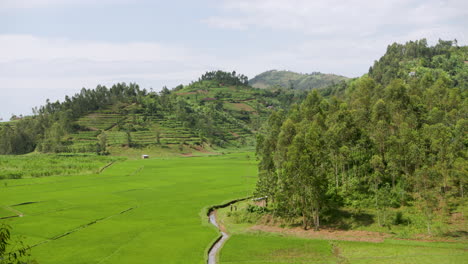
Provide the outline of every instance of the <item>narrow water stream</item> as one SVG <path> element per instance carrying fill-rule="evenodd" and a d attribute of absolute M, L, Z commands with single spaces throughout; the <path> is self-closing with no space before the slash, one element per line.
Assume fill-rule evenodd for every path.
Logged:
<path fill-rule="evenodd" d="M 229 237 L 228 233 L 223 232 L 217 222 L 216 215 L 217 209 L 221 208 L 225 208 L 231 205 L 251 198 L 252 197 L 245 197 L 247 198 L 236 199 L 221 205 L 217 205 L 210 208 L 209 211 L 208 218 L 209 216 L 209 222 L 215 226 L 220 232 L 222 236 L 213 244 L 208 253 L 208 264 L 215 264 L 217 263 L 216 258 L 217 255 L 222 246 Z"/>
<path fill-rule="evenodd" d="M 230 236 L 226 233 L 220 230 L 219 226 L 216 220 L 216 210 L 213 210 L 209 215 L 209 219 L 210 223 L 217 227 L 220 231 L 222 236 L 211 248 L 208 253 L 208 264 L 216 264 L 216 256 L 218 252 L 224 243 L 229 237 Z"/>

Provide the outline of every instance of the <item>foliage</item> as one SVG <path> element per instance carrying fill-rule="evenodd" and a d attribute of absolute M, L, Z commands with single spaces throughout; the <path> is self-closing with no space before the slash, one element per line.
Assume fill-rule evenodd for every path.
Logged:
<path fill-rule="evenodd" d="M 293 106 L 287 115 L 273 113 L 258 138 L 257 155 L 259 159 L 259 180 L 257 186 L 257 194 L 272 197 L 276 204 L 276 214 L 288 218 L 303 217 L 303 227 L 307 228 L 309 220 L 313 220 L 315 228 L 319 227 L 319 215 L 326 216 L 326 208 L 340 205 L 374 207 L 378 212 L 379 225 L 388 225 L 388 208 L 415 204 L 424 215 L 429 235 L 436 212 L 449 212 L 451 208 L 456 208 L 464 198 L 466 186 L 466 121 L 468 89 L 459 77 L 464 75 L 468 67 L 464 66 L 464 60 L 468 57 L 467 47 L 459 47 L 450 42 L 440 41 L 435 47 L 428 47 L 424 40 L 403 44 L 392 44 L 385 55 L 370 69 L 369 74 L 351 81 L 343 91 L 336 87 L 330 90 L 331 97 L 322 97 L 318 91 L 312 91 L 300 105 Z"/>
<path fill-rule="evenodd" d="M 26 259 L 30 257 L 30 248 L 25 246 L 22 241 L 12 241 L 11 234 L 11 228 L 9 225 L 1 223 L 0 226 L 0 264 L 19 264 L 26 263 Z"/>
<path fill-rule="evenodd" d="M 200 77 L 199 81 L 203 81 L 210 80 L 208 81 L 214 80 L 221 83 L 223 85 L 248 85 L 248 77 L 244 75 L 243 74 L 239 75 L 234 71 L 231 73 L 218 70 L 219 71 L 215 71 L 207 72 Z"/>

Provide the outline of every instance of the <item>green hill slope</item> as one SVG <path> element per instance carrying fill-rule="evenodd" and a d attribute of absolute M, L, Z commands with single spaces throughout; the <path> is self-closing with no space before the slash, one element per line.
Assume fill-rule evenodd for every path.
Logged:
<path fill-rule="evenodd" d="M 164 88 L 159 92 L 141 90 L 138 85 L 121 83 L 114 85 L 110 88 L 99 86 L 94 89 L 84 89 L 72 97 L 67 96 L 63 102 L 49 102 L 38 110 L 35 116 L 16 121 L 15 125 L 4 125 L 0 130 L 0 154 L 20 154 L 33 151 L 46 152 L 91 152 L 106 153 L 117 148 L 137 148 L 155 146 L 177 150 L 181 152 L 187 149 L 203 150 L 204 148 L 254 146 L 255 142 L 255 133 L 267 117 L 272 111 L 288 107 L 291 103 L 301 100 L 301 94 L 293 91 L 271 91 L 254 88 L 248 85 L 246 76 L 222 71 L 213 71 L 205 74 L 197 81 L 185 86 L 181 85 L 171 90 Z"/>
<path fill-rule="evenodd" d="M 249 81 L 250 85 L 257 88 L 275 88 L 280 87 L 289 89 L 308 90 L 322 88 L 348 79 L 347 77 L 331 74 L 326 74 L 315 72 L 310 74 L 306 74 L 298 73 L 290 71 L 285 71 L 272 70 L 259 74 Z"/>

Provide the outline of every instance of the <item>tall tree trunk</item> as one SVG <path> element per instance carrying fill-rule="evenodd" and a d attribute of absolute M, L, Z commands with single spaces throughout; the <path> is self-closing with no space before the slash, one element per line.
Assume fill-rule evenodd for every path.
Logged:
<path fill-rule="evenodd" d="M 306 230 L 307 230 L 307 218 L 304 210 L 302 214 L 303 216 L 303 229 Z"/>
<path fill-rule="evenodd" d="M 307 217 L 306 210 L 307 210 L 305 198 L 303 195 L 302 200 L 302 208 L 303 224 L 303 229 L 306 230 L 307 230 Z"/>
<path fill-rule="evenodd" d="M 335 180 L 336 189 L 338 189 L 339 185 L 338 170 L 338 162 L 335 162 L 334 166 Z M 336 160 L 337 160 L 336 156 L 335 159 Z"/>
<path fill-rule="evenodd" d="M 314 230 L 317 231 L 318 231 L 320 227 L 319 212 L 318 208 L 314 208 L 313 210 L 314 226 Z"/>
<path fill-rule="evenodd" d="M 461 197 L 464 198 L 464 192 L 462 180 L 459 181 L 460 191 Z"/>

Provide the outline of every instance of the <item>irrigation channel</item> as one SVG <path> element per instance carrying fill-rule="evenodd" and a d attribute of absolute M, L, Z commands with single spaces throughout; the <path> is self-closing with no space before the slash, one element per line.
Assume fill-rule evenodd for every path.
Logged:
<path fill-rule="evenodd" d="M 218 252 L 221 248 L 224 243 L 229 237 L 229 235 L 221 230 L 218 225 L 216 219 L 216 210 L 213 210 L 209 215 L 209 219 L 210 223 L 217 227 L 220 231 L 221 233 L 221 237 L 217 239 L 215 243 L 213 244 L 208 253 L 208 264 L 216 264 L 216 257 Z"/>
<path fill-rule="evenodd" d="M 208 264 L 216 264 L 216 257 L 219 251 L 225 242 L 229 237 L 229 235 L 221 230 L 221 229 L 216 219 L 216 213 L 217 209 L 226 207 L 238 202 L 246 200 L 252 198 L 250 197 L 246 197 L 248 198 L 237 199 L 221 205 L 217 205 L 212 207 L 208 209 L 208 214 L 209 222 L 215 226 L 220 231 L 221 235 L 214 243 L 210 248 L 208 252 Z"/>

